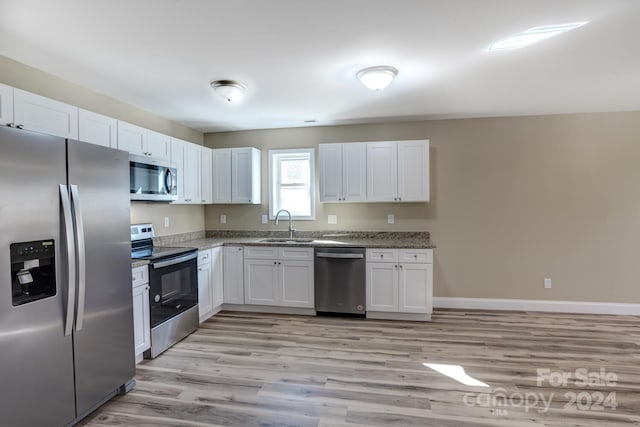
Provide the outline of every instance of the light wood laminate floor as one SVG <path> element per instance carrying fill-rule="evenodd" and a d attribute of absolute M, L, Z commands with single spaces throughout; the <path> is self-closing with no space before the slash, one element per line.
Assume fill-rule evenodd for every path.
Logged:
<path fill-rule="evenodd" d="M 158 357 L 138 364 L 135 390 L 106 404 L 82 424 L 89 426 L 403 426 L 600 426 L 640 425 L 640 317 L 483 311 L 436 310 L 430 323 L 223 312 L 206 321 L 199 330 Z M 490 386 L 466 385 L 422 364 L 426 363 L 461 365 L 468 375 Z"/>

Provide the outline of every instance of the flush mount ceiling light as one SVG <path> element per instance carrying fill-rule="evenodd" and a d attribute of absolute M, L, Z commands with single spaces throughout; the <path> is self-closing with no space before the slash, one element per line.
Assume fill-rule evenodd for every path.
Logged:
<path fill-rule="evenodd" d="M 398 74 L 398 70 L 391 66 L 375 66 L 362 69 L 357 74 L 357 78 L 369 89 L 378 91 L 387 87 Z"/>
<path fill-rule="evenodd" d="M 231 80 L 219 80 L 211 82 L 212 87 L 216 93 L 229 102 L 236 102 L 240 100 L 243 96 L 245 92 L 247 87 L 242 83 L 237 81 Z"/>
<path fill-rule="evenodd" d="M 515 34 L 491 44 L 487 50 L 491 51 L 517 49 L 524 47 L 545 39 L 561 34 L 582 26 L 588 23 L 588 21 L 583 22 L 578 22 L 562 24 L 534 27 L 523 32 Z"/>

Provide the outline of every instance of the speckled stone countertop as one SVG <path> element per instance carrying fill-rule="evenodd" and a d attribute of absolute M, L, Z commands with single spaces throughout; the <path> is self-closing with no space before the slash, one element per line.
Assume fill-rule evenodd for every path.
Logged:
<path fill-rule="evenodd" d="M 275 238 L 288 238 L 288 231 L 207 231 L 209 232 L 190 233 L 154 238 L 154 244 L 158 246 L 172 246 L 195 247 L 201 250 L 227 245 L 254 246 L 267 246 L 320 247 L 351 247 L 384 248 L 431 249 L 436 247 L 430 242 L 430 236 L 428 232 L 340 232 L 332 231 L 306 232 L 302 231 L 294 233 L 296 239 L 313 239 L 312 242 L 285 243 L 281 242 L 265 242 L 264 239 Z"/>

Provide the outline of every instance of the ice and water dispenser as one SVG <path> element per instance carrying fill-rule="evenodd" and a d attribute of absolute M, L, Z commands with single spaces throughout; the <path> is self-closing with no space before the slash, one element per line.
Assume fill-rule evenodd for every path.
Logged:
<path fill-rule="evenodd" d="M 55 266 L 55 249 L 53 239 L 37 241 L 12 243 L 10 247 L 11 274 L 12 280 L 12 306 L 17 306 L 32 302 L 55 295 L 56 291 Z"/>

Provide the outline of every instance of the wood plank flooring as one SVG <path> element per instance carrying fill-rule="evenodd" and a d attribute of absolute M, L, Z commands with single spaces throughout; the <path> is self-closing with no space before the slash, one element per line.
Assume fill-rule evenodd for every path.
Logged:
<path fill-rule="evenodd" d="M 221 312 L 203 324 L 200 329 L 156 359 L 138 364 L 135 390 L 106 404 L 81 424 L 88 426 L 315 426 L 321 427 L 392 426 L 605 426 L 640 425 L 640 317 L 484 311 L 435 310 L 431 323 Z M 467 386 L 422 364 L 427 363 L 459 365 L 472 377 L 490 386 Z"/>

